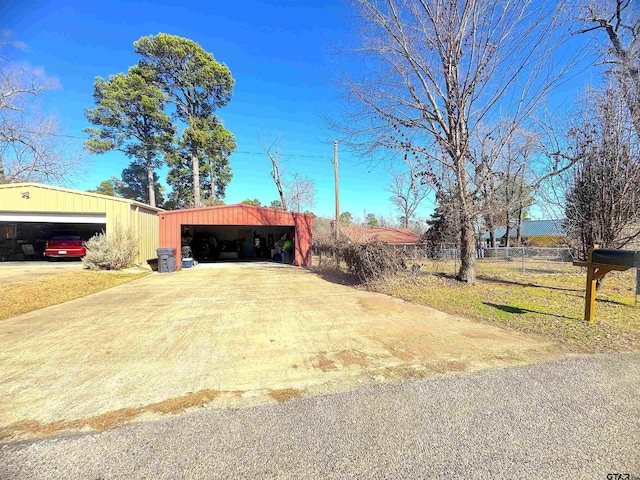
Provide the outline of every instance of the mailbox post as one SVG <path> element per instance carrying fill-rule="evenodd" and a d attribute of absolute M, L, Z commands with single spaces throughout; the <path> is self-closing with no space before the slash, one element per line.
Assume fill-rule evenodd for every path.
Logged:
<path fill-rule="evenodd" d="M 584 320 L 590 323 L 594 322 L 595 303 L 596 295 L 596 284 L 597 280 L 612 271 L 625 271 L 634 266 L 639 266 L 640 252 L 621 250 L 598 250 L 598 245 L 594 245 L 589 251 L 587 262 L 578 261 L 573 263 L 574 266 L 587 267 L 587 272 Z M 595 262 L 594 259 L 594 250 L 595 252 Z"/>

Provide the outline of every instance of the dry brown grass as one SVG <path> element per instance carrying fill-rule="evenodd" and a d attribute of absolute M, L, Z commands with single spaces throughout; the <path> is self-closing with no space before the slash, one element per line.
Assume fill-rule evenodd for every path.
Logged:
<path fill-rule="evenodd" d="M 420 275 L 401 274 L 393 278 L 369 285 L 368 289 L 398 297 L 411 302 L 428 306 L 449 313 L 495 323 L 521 331 L 545 335 L 565 343 L 571 350 L 596 352 L 609 351 L 640 351 L 640 306 L 634 306 L 635 270 L 609 274 L 597 295 L 596 310 L 596 324 L 590 325 L 583 321 L 585 279 L 585 273 L 570 264 L 550 263 L 528 264 L 525 272 L 520 271 L 519 266 L 505 262 L 479 261 L 477 265 L 477 281 L 471 285 L 460 283 L 453 278 L 454 262 L 423 262 Z"/>
<path fill-rule="evenodd" d="M 80 271 L 59 274 L 29 281 L 0 286 L 0 320 L 5 319 L 79 298 L 126 283 L 146 275 L 148 272 L 137 273 Z"/>
<path fill-rule="evenodd" d="M 270 390 L 268 395 L 279 403 L 284 403 L 293 399 L 298 398 L 302 396 L 304 392 L 301 390 L 293 388 L 283 388 L 285 389 Z"/>
<path fill-rule="evenodd" d="M 31 438 L 49 436 L 63 431 L 89 429 L 102 431 L 119 426 L 134 420 L 145 413 L 154 413 L 163 415 L 181 413 L 191 408 L 205 405 L 219 396 L 221 392 L 214 390 L 207 389 L 196 392 L 189 393 L 183 396 L 164 400 L 141 407 L 131 408 L 125 408 L 82 419 L 44 423 L 33 420 L 22 421 L 0 430 L 0 441 L 12 438 L 17 434 L 27 435 Z"/>

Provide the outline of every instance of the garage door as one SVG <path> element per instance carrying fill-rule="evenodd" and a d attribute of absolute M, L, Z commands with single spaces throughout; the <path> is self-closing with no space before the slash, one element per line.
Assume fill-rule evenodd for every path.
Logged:
<path fill-rule="evenodd" d="M 42 259 L 47 241 L 56 236 L 67 235 L 78 235 L 85 241 L 106 228 L 106 215 L 101 213 L 85 214 L 34 212 L 0 212 L 0 259 L 14 261 L 38 259 Z"/>

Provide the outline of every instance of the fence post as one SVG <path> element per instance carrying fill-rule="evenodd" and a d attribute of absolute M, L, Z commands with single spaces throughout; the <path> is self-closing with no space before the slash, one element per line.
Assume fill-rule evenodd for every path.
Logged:
<path fill-rule="evenodd" d="M 522 246 L 522 272 L 525 272 L 525 248 L 526 247 Z"/>
<path fill-rule="evenodd" d="M 454 244 L 454 277 L 456 276 L 457 268 L 457 244 Z"/>

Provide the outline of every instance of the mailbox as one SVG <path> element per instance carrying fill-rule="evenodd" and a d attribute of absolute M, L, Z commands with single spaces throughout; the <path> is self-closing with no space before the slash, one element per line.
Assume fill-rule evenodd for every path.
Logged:
<path fill-rule="evenodd" d="M 615 265 L 630 267 L 640 267 L 640 251 L 608 249 L 594 249 L 591 258 L 592 263 Z"/>

